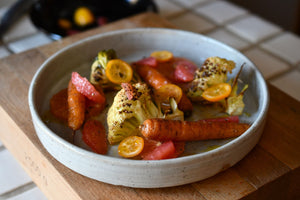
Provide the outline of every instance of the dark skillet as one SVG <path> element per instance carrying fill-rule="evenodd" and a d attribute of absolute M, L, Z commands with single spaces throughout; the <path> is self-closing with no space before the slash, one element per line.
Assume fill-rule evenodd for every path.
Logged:
<path fill-rule="evenodd" d="M 32 21 L 35 26 L 49 34 L 54 39 L 59 39 L 64 36 L 89 29 L 107 23 L 126 17 L 146 11 L 150 11 L 157 12 L 157 8 L 155 4 L 152 0 L 38 0 L 32 7 L 30 13 L 30 17 Z M 83 6 L 87 7 L 94 15 L 96 19 L 94 23 L 84 27 L 81 27 L 76 24 L 73 19 L 73 16 L 76 9 Z M 72 27 L 69 31 L 64 29 L 59 26 L 58 20 L 62 18 L 67 19 L 72 23 Z"/>

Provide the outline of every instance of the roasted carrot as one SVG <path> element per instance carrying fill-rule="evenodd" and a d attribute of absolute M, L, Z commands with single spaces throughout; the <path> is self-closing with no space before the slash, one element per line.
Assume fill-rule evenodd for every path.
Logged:
<path fill-rule="evenodd" d="M 222 122 L 227 123 L 236 122 L 234 123 L 239 123 L 239 116 L 229 116 L 225 117 L 213 118 L 201 119 L 201 121 L 212 122 L 220 123 Z"/>
<path fill-rule="evenodd" d="M 70 81 L 68 87 L 68 101 L 67 99 L 68 105 L 68 126 L 73 130 L 78 130 L 82 125 L 84 121 L 85 117 L 85 96 L 78 92 L 76 88 L 72 83 L 72 81 Z"/>
<path fill-rule="evenodd" d="M 139 74 L 144 81 L 155 89 L 157 89 L 163 85 L 170 83 L 172 82 L 170 81 L 166 78 L 159 72 L 154 68 L 147 65 L 138 65 L 136 69 L 138 74 Z"/>
<path fill-rule="evenodd" d="M 156 118 L 154 119 L 148 119 L 140 126 L 140 130 L 144 137 L 155 140 L 164 141 L 172 140 L 173 141 L 195 141 L 200 140 L 219 139 L 223 139 L 235 137 L 239 136 L 249 128 L 250 124 L 230 122 L 226 123 L 222 122 L 219 123 L 215 122 L 209 122 L 201 120 L 197 121 L 186 121 L 172 120 L 160 119 Z"/>
<path fill-rule="evenodd" d="M 50 100 L 50 112 L 57 118 L 62 121 L 67 122 L 68 118 L 68 101 L 67 103 L 68 95 L 68 89 L 66 88 L 61 90 L 60 91 L 52 96 Z"/>
<path fill-rule="evenodd" d="M 165 77 L 158 71 L 154 68 L 146 65 L 140 65 L 142 66 L 137 66 L 137 72 L 145 82 L 151 86 L 155 89 L 157 89 L 161 87 L 161 86 L 172 82 Z M 185 94 L 183 94 L 178 106 L 179 109 L 186 113 L 191 113 L 193 106 L 191 102 Z"/>

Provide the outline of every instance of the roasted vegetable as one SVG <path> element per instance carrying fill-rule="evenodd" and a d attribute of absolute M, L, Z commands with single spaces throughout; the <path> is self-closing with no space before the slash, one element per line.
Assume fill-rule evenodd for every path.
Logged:
<path fill-rule="evenodd" d="M 153 118 L 151 119 L 147 119 L 140 127 L 141 132 L 143 136 L 149 139 L 161 141 L 195 141 L 202 140 L 221 139 L 225 139 L 239 136 L 247 130 L 251 125 L 245 123 L 225 122 L 211 122 L 202 120 L 194 121 L 186 121 L 172 120 Z"/>
<path fill-rule="evenodd" d="M 170 80 L 169 80 L 162 74 L 157 70 L 154 68 L 147 65 L 138 65 L 137 68 L 137 72 L 142 79 L 149 85 L 155 89 L 159 89 L 161 86 L 172 83 L 171 82 Z M 179 109 L 183 111 L 187 115 L 188 115 L 192 112 L 193 108 L 192 102 L 191 102 L 187 96 L 183 93 L 180 101 L 178 105 Z"/>
<path fill-rule="evenodd" d="M 204 101 L 203 97 L 202 96 L 203 91 L 207 89 L 207 88 L 220 83 L 225 83 L 227 80 L 227 72 L 231 73 L 232 69 L 236 68 L 235 67 L 235 63 L 232 61 L 217 57 L 209 57 L 200 68 L 195 71 L 195 74 L 194 79 L 190 84 L 190 86 L 187 92 L 188 97 L 193 101 Z"/>
<path fill-rule="evenodd" d="M 72 80 L 70 80 L 68 86 L 67 100 L 68 106 L 68 125 L 71 129 L 75 131 L 81 128 L 82 124 L 84 123 L 85 117 L 85 96 L 78 91 L 77 91 L 76 87 L 72 82 Z"/>
<path fill-rule="evenodd" d="M 105 72 L 107 64 L 110 60 L 118 58 L 117 57 L 115 50 L 111 49 L 108 50 L 103 50 L 98 53 L 98 55 L 93 63 L 91 67 L 90 82 L 93 84 L 97 85 L 101 85 L 103 89 L 120 89 L 120 86 L 111 82 L 107 77 Z"/>
<path fill-rule="evenodd" d="M 238 93 L 238 86 L 237 81 L 238 83 L 239 76 L 243 68 L 243 65 L 242 65 L 238 73 L 232 83 L 232 89 L 231 93 L 228 98 L 225 99 L 224 103 L 225 111 L 230 115 L 241 115 L 245 106 L 243 99 L 244 94 L 248 87 L 248 86 L 249 85 L 245 84 L 242 90 Z"/>
<path fill-rule="evenodd" d="M 179 120 L 183 121 L 184 119 L 184 112 L 180 110 L 179 111 L 178 104 L 177 105 L 176 101 L 174 98 L 170 98 L 170 105 L 169 103 L 170 109 L 166 110 L 164 110 L 165 112 L 164 111 L 163 115 L 164 113 L 163 118 L 173 120 Z"/>
<path fill-rule="evenodd" d="M 126 87 L 126 90 L 122 89 L 115 95 L 114 101 L 112 105 L 109 109 L 107 117 L 108 131 L 108 139 L 109 143 L 114 144 L 119 142 L 123 139 L 129 136 L 136 135 L 140 134 L 138 129 L 139 125 L 143 123 L 146 119 L 162 117 L 163 116 L 158 108 L 152 100 L 149 87 L 143 83 L 137 83 L 132 85 L 134 89 L 129 90 L 127 89 L 131 87 Z M 128 91 L 132 94 L 127 95 Z"/>
<path fill-rule="evenodd" d="M 112 72 L 110 68 L 110 74 L 107 74 L 107 67 L 108 63 L 112 64 L 111 60 L 115 60 L 114 63 L 119 62 L 125 63 L 125 62 L 119 59 L 117 59 L 117 56 L 115 50 L 111 49 L 107 50 L 103 50 L 98 53 L 98 55 L 93 63 L 91 67 L 90 80 L 91 83 L 95 85 L 99 85 L 105 90 L 119 90 L 121 89 L 120 82 L 124 81 L 112 81 L 112 74 L 118 72 Z M 130 82 L 133 83 L 137 83 L 141 81 L 141 80 L 139 76 L 136 72 L 132 70 L 130 65 L 126 63 L 127 66 L 127 70 L 128 74 L 125 74 L 125 69 L 122 69 L 121 73 L 122 71 L 121 77 L 125 75 L 129 77 L 130 77 Z M 124 82 L 127 82 L 126 79 Z M 129 66 L 130 69 L 128 69 Z"/>

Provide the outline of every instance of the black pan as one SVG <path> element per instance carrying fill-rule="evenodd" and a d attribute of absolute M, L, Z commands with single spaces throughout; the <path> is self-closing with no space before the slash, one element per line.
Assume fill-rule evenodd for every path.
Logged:
<path fill-rule="evenodd" d="M 38 0 L 32 7 L 30 13 L 30 17 L 32 21 L 35 26 L 49 34 L 54 39 L 60 39 L 60 38 L 77 32 L 84 31 L 91 28 L 95 27 L 126 17 L 143 12 L 147 11 L 158 12 L 157 7 L 152 0 Z M 86 7 L 92 12 L 95 17 L 95 22 L 87 26 L 82 27 L 77 25 L 74 21 L 73 17 L 75 10 L 80 7 Z M 72 27 L 67 29 L 61 27 L 58 22 L 59 19 L 66 19 L 71 23 Z"/>

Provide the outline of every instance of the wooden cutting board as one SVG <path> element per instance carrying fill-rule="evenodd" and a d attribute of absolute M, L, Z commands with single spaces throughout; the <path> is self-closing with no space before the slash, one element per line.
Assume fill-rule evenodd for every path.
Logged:
<path fill-rule="evenodd" d="M 33 180 L 49 199 L 80 200 L 85 199 L 89 200 L 104 199 L 211 199 L 300 199 L 300 103 L 269 84 L 270 96 L 270 107 L 264 132 L 260 141 L 248 155 L 234 166 L 208 179 L 194 183 L 182 186 L 158 189 L 137 189 L 119 186 L 114 186 L 87 178 L 68 169 L 53 158 L 43 147 L 34 131 L 27 100 L 29 85 L 34 74 L 41 64 L 51 55 L 63 47 L 88 36 L 119 29 L 141 27 L 160 27 L 175 28 L 167 21 L 154 13 L 145 13 L 129 18 L 95 29 L 37 48 L 18 54 L 12 55 L 0 60 L 0 86 L 1 90 L 0 105 L 0 139 L 6 147 L 20 163 Z"/>

